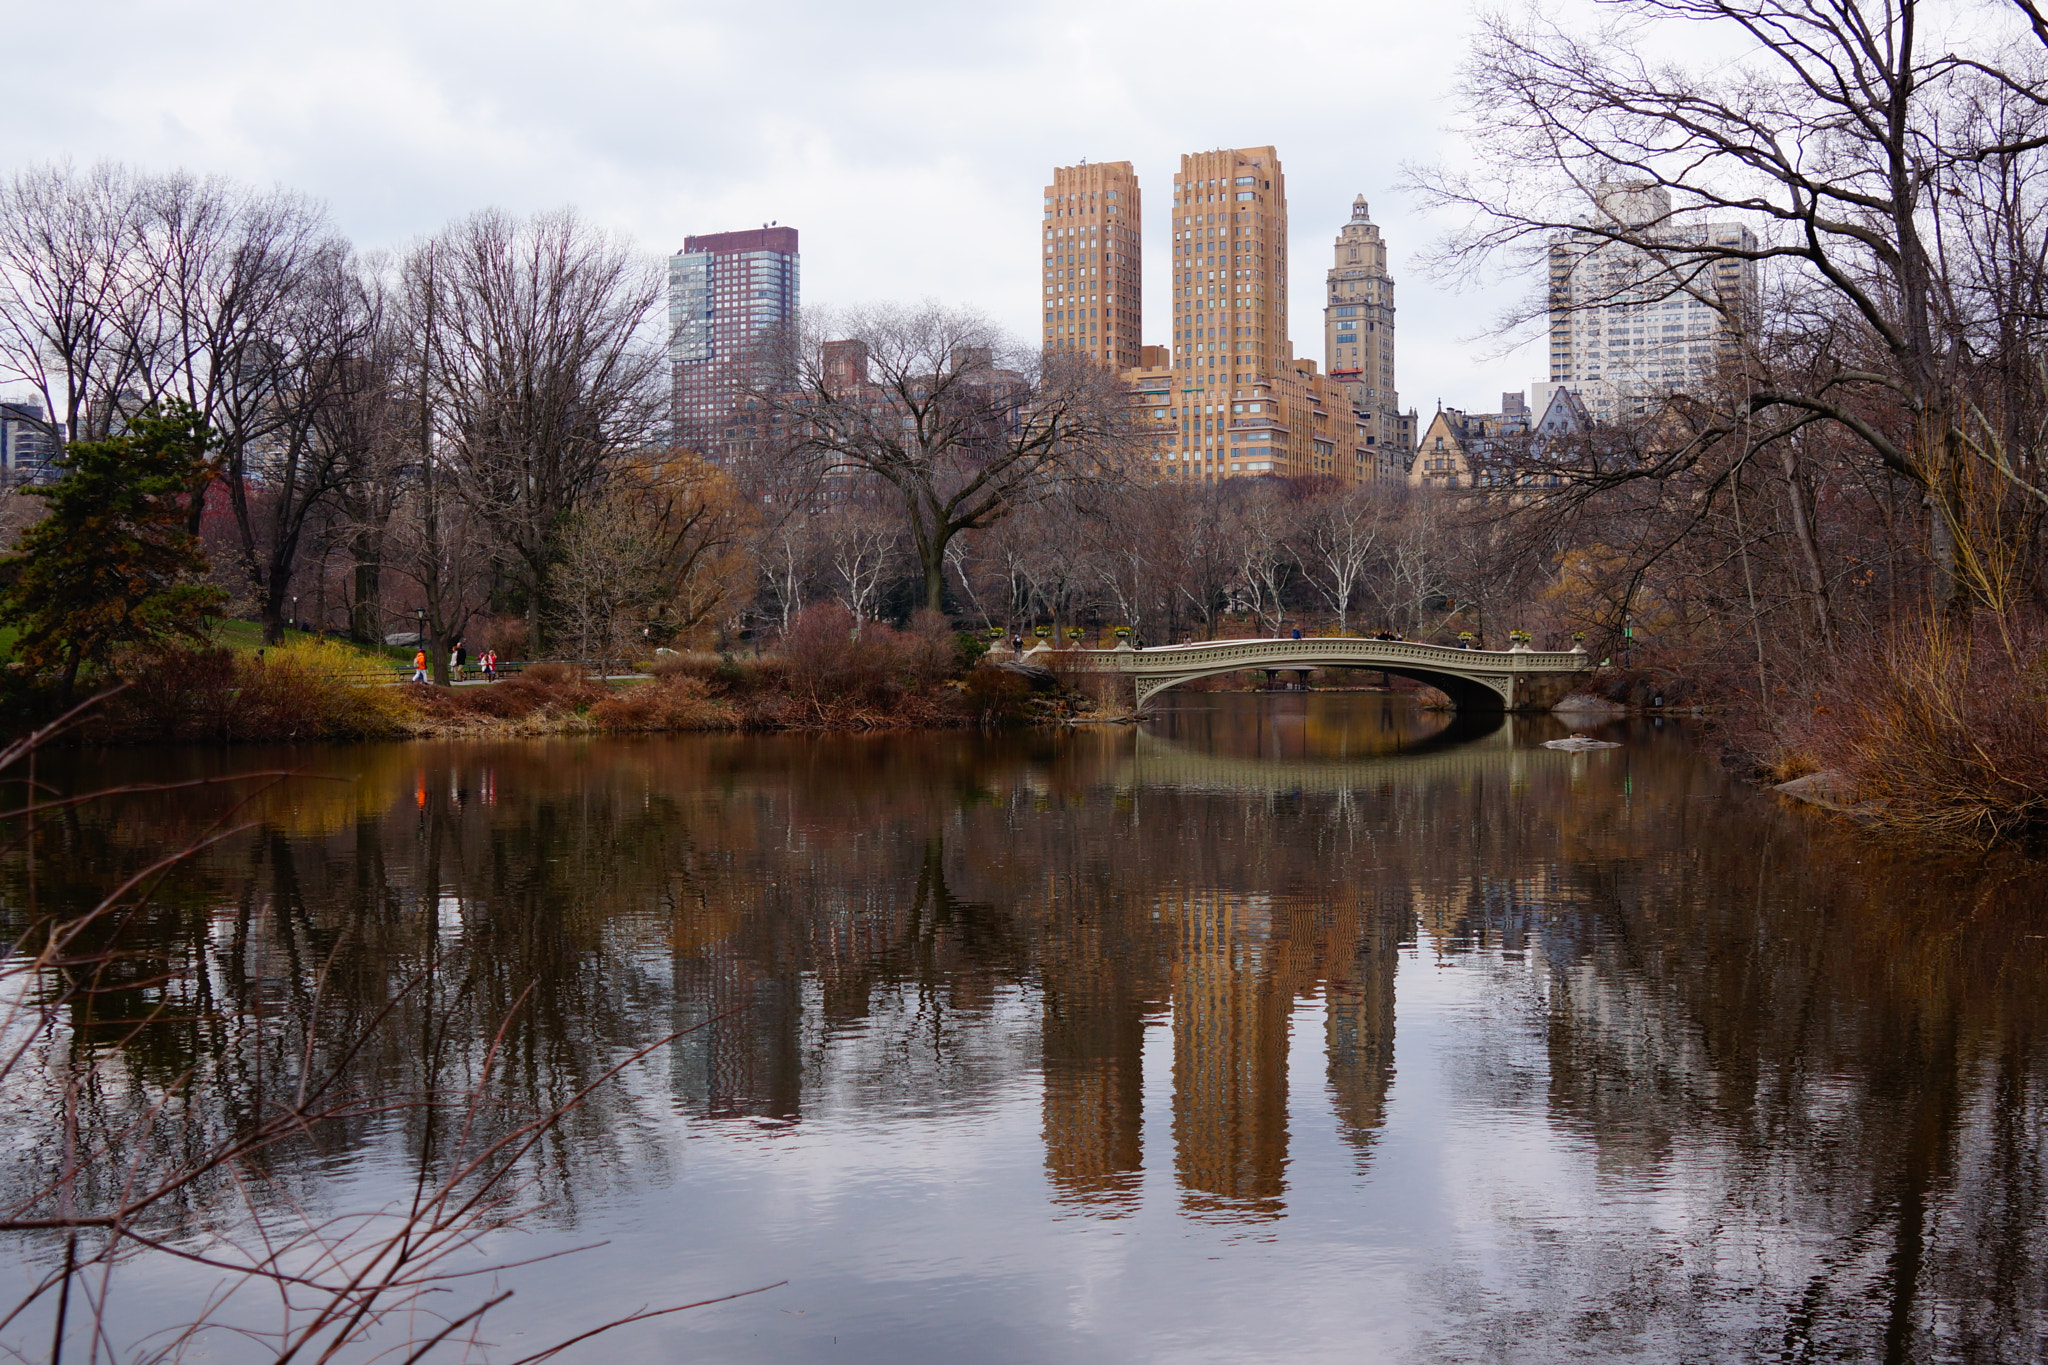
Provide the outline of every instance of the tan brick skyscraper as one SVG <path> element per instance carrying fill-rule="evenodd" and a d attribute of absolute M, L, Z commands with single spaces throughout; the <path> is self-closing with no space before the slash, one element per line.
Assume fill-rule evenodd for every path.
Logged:
<path fill-rule="evenodd" d="M 1174 368 L 1226 389 L 1268 376 L 1293 360 L 1287 328 L 1287 211 L 1283 172 L 1273 146 L 1185 154 L 1173 182 Z"/>
<path fill-rule="evenodd" d="M 1283 172 L 1274 148 L 1265 146 L 1184 155 L 1174 183 L 1171 365 L 1166 405 L 1159 405 L 1157 374 L 1135 376 L 1146 402 L 1141 405 L 1160 477 L 1212 481 L 1233 477 L 1329 475 L 1352 480 L 1363 466 L 1363 432 L 1343 391 L 1317 372 L 1316 361 L 1294 357 L 1287 325 L 1288 214 Z"/>
<path fill-rule="evenodd" d="M 1141 203 L 1136 175 L 1130 162 L 1108 162 L 1055 168 L 1053 182 L 1045 188 L 1042 254 L 1045 350 L 1072 352 L 1123 370 L 1139 364 L 1141 313 Z"/>

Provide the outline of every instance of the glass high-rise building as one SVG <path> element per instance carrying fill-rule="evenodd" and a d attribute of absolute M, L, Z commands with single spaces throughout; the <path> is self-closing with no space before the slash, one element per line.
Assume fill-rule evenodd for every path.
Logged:
<path fill-rule="evenodd" d="M 741 451 L 757 425 L 748 418 L 745 395 L 765 348 L 780 342 L 797 319 L 800 298 L 798 230 L 770 224 L 759 229 L 686 237 L 684 248 L 669 259 L 670 355 L 674 380 L 674 418 L 676 443 L 723 462 Z"/>

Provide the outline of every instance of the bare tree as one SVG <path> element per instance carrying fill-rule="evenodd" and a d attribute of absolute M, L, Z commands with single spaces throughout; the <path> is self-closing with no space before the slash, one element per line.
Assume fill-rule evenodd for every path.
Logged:
<path fill-rule="evenodd" d="M 434 239 L 437 341 L 433 351 L 435 404 L 464 493 L 508 554 L 523 583 L 532 641 L 539 649 L 556 536 L 582 497 L 599 484 L 608 462 L 622 451 L 648 448 L 659 406 L 661 351 L 647 331 L 661 282 L 655 264 L 564 210 L 521 220 L 495 210 L 471 215 Z"/>
<path fill-rule="evenodd" d="M 1304 575 L 1336 616 L 1340 632 L 1347 630 L 1350 607 L 1380 538 L 1383 502 L 1374 490 L 1352 487 L 1329 492 L 1311 501 L 1295 541 L 1296 558 Z"/>
<path fill-rule="evenodd" d="M 1012 350 L 991 325 L 972 315 L 929 305 L 912 309 L 884 308 L 806 323 L 805 334 L 783 366 L 768 375 L 754 396 L 781 432 L 787 454 L 822 469 L 868 474 L 889 484 L 901 499 L 929 610 L 943 610 L 946 552 L 956 535 L 987 528 L 1072 481 L 1110 478 L 1121 472 L 1131 451 L 1126 396 L 1114 374 L 1098 366 Z"/>
<path fill-rule="evenodd" d="M 902 536 L 901 521 L 887 510 L 848 502 L 819 517 L 839 598 L 853 614 L 855 622 L 879 619 L 880 595 L 897 560 Z"/>
<path fill-rule="evenodd" d="M 1926 21 L 1947 12 L 1914 0 L 1871 6 L 1852 0 L 1620 0 L 1597 32 L 1579 33 L 1541 16 L 1488 19 L 1460 83 L 1476 167 L 1427 171 L 1418 178 L 1434 204 L 1470 210 L 1472 223 L 1437 254 L 1438 270 L 1460 274 L 1502 254 L 1538 260 L 1569 234 L 1639 252 L 1656 270 L 1643 284 L 1675 294 L 1694 292 L 1726 309 L 1745 346 L 1720 393 L 1687 395 L 1693 411 L 1661 433 L 1646 459 L 1623 468 L 1580 471 L 1565 498 L 1694 468 L 1731 440 L 1738 448 L 1722 469 L 1820 422 L 1846 432 L 1885 469 L 1925 494 L 1933 598 L 1952 611 L 1969 578 L 1970 464 L 1983 464 L 2043 500 L 2039 446 L 1989 442 L 2009 411 L 2040 411 L 2034 396 L 1984 401 L 1990 371 L 2037 389 L 2039 380 L 2022 367 L 1983 365 L 1986 346 L 2039 354 L 2039 314 L 2014 336 L 2013 279 L 1970 256 L 1970 243 L 2038 278 L 2038 239 L 1999 235 L 2035 218 L 2037 166 L 2048 136 L 2048 76 L 2040 59 L 2043 30 L 2030 3 L 1984 6 L 1967 34 L 1945 21 L 1931 37 Z M 1643 56 L 1645 31 L 1663 22 L 1710 26 L 1739 45 L 1737 57 L 1695 67 L 1655 66 Z M 1768 261 L 1785 279 L 1781 313 L 1766 324 L 1742 301 L 1706 288 L 1720 261 Z M 1669 210 L 1636 217 L 1588 210 L 1616 187 L 1665 196 Z M 1711 240 L 1684 227 L 1706 215 L 1761 224 L 1755 244 Z"/>
<path fill-rule="evenodd" d="M 68 165 L 43 165 L 15 173 L 0 190 L 0 376 L 35 387 L 55 439 L 100 439 L 108 435 L 117 395 L 137 386 L 143 359 L 134 341 L 151 309 L 146 268 L 142 260 L 142 204 L 135 176 L 122 167 L 104 162 L 81 174 Z"/>
<path fill-rule="evenodd" d="M 1285 589 L 1297 566 L 1288 540 L 1294 510 L 1283 505 L 1281 492 L 1271 481 L 1259 480 L 1241 494 L 1237 507 L 1237 587 L 1244 601 L 1267 630 L 1277 634 L 1285 623 Z"/>

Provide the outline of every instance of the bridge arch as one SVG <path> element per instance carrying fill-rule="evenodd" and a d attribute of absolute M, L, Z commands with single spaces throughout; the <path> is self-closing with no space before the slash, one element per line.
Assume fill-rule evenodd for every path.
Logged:
<path fill-rule="evenodd" d="M 1142 707 L 1151 697 L 1185 682 L 1230 672 L 1345 667 L 1380 670 L 1439 688 L 1459 710 L 1493 711 L 1549 708 L 1591 670 L 1584 651 L 1534 651 L 1521 646 L 1505 651 L 1469 650 L 1420 642 L 1349 637 L 1314 637 L 1298 639 L 1233 639 L 1135 649 L 1126 644 L 1110 650 L 1076 650 L 1062 653 L 1069 666 L 1089 672 L 1130 675 L 1135 705 Z"/>
<path fill-rule="evenodd" d="M 1301 671 L 1318 668 L 1346 668 L 1363 669 L 1399 676 L 1441 690 L 1458 711 L 1497 712 L 1506 710 L 1511 699 L 1501 686 L 1455 673 L 1407 664 L 1364 664 L 1347 660 L 1290 660 L 1276 664 L 1224 664 L 1194 672 L 1151 677 L 1140 674 L 1136 679 L 1136 705 L 1142 707 L 1153 698 L 1182 684 L 1227 673 Z"/>

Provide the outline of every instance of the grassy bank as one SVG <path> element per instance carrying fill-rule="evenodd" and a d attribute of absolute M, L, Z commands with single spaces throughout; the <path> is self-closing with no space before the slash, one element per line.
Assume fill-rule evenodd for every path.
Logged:
<path fill-rule="evenodd" d="M 979 644 L 938 627 L 897 631 L 829 608 L 806 613 L 773 653 L 750 659 L 701 653 L 663 655 L 633 679 L 603 679 L 572 663 L 538 663 L 494 683 L 449 688 L 379 680 L 378 656 L 334 641 L 298 634 L 260 652 L 246 641 L 217 637 L 209 647 L 159 651 L 124 662 L 117 691 L 82 720 L 77 737 L 90 743 L 231 743 L 505 734 L 894 729 L 1013 725 L 1068 718 L 1091 704 L 1053 679 L 1029 677 L 982 661 Z M 24 730 L 61 709 L 50 685 L 15 675 L 10 722 Z"/>

